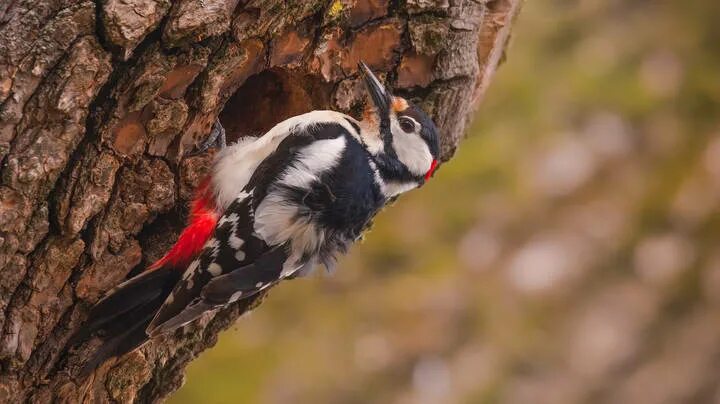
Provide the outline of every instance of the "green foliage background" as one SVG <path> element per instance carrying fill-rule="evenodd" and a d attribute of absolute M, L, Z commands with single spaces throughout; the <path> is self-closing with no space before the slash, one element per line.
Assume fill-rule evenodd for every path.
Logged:
<path fill-rule="evenodd" d="M 217 346 L 190 365 L 187 384 L 169 402 L 174 403 L 427 403 L 702 402 L 720 398 L 720 255 L 718 251 L 720 184 L 720 9 L 718 1 L 620 0 L 530 0 L 520 14 L 508 55 L 454 160 L 444 166 L 424 189 L 407 195 L 382 214 L 366 241 L 340 262 L 337 274 L 287 282 L 276 288 L 261 307 L 222 336 Z"/>

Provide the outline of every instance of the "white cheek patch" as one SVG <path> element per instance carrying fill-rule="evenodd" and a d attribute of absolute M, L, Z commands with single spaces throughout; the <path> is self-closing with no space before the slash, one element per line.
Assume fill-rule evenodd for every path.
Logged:
<path fill-rule="evenodd" d="M 433 158 L 425 141 L 416 133 L 405 133 L 400 127 L 397 118 L 393 117 L 391 121 L 391 128 L 393 135 L 393 147 L 397 154 L 398 158 L 408 169 L 413 174 L 419 176 L 424 176 L 430 168 L 432 163 Z"/>

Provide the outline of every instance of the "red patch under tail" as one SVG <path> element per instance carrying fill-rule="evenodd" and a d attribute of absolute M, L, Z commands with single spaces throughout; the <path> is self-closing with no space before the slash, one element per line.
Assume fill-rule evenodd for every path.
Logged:
<path fill-rule="evenodd" d="M 210 180 L 206 179 L 201 184 L 196 191 L 195 198 L 191 205 L 191 210 L 188 224 L 182 232 L 173 246 L 165 255 L 147 269 L 151 270 L 163 267 L 169 267 L 184 270 L 197 255 L 201 250 L 206 242 L 212 235 L 218 219 L 218 215 L 215 209 L 214 198 L 210 189 Z"/>

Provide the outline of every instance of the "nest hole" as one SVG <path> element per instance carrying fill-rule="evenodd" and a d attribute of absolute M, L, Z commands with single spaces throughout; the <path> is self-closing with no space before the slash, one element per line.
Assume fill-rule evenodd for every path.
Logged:
<path fill-rule="evenodd" d="M 329 102 L 330 86 L 311 76 L 279 69 L 270 69 L 249 77 L 228 100 L 220 114 L 219 118 L 226 131 L 228 143 L 246 136 L 258 136 L 266 132 L 276 124 L 290 117 L 317 109 L 327 108 Z"/>

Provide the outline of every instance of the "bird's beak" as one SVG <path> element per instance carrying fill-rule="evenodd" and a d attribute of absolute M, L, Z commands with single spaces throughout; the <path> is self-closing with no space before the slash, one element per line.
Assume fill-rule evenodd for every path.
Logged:
<path fill-rule="evenodd" d="M 389 116 L 389 112 L 392 96 L 388 90 L 382 85 L 378 79 L 364 62 L 361 61 L 357 64 L 359 69 L 367 87 L 374 104 L 378 110 L 380 117 L 385 117 Z"/>

